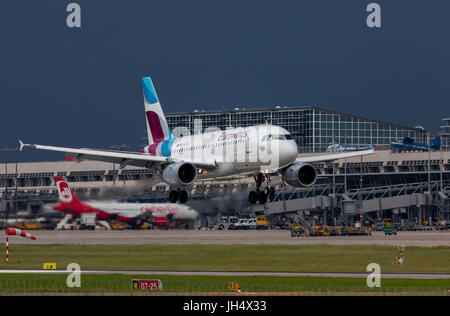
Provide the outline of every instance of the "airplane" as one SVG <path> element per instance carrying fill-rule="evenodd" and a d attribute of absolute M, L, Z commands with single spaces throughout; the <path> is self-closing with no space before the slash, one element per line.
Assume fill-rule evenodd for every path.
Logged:
<path fill-rule="evenodd" d="M 408 137 L 404 137 L 402 141 L 402 142 L 394 140 L 391 142 L 392 150 L 395 151 L 419 151 L 428 152 L 430 149 L 433 150 L 439 151 L 441 148 L 441 140 L 439 136 L 436 136 L 431 142 L 431 146 L 422 143 L 416 142 L 415 142 L 413 138 Z"/>
<path fill-rule="evenodd" d="M 113 201 L 102 201 L 82 202 L 78 199 L 69 186 L 62 177 L 55 177 L 60 204 L 53 205 L 51 209 L 71 215 L 74 217 L 79 217 L 85 213 L 95 213 L 98 221 L 107 221 L 116 220 L 128 223 L 133 227 L 139 227 L 143 222 L 148 222 L 156 226 L 165 227 L 171 222 L 191 222 L 197 220 L 199 213 L 186 205 L 179 204 L 143 203 L 121 203 Z"/>
<path fill-rule="evenodd" d="M 338 159 L 373 154 L 373 149 L 354 152 L 298 157 L 298 148 L 296 142 L 287 130 L 279 126 L 267 124 L 245 127 L 230 128 L 224 131 L 219 129 L 205 131 L 186 136 L 184 132 L 179 133 L 178 127 L 172 134 L 164 114 L 151 78 L 142 78 L 145 111 L 148 139 L 149 144 L 137 152 L 116 151 L 84 148 L 80 149 L 32 144 L 25 144 L 19 139 L 20 151 L 25 147 L 31 147 L 36 149 L 62 152 L 80 162 L 86 159 L 119 164 L 121 169 L 127 166 L 135 166 L 147 168 L 158 175 L 161 180 L 175 188 L 169 192 L 169 199 L 171 203 L 185 203 L 188 199 L 187 188 L 199 179 L 208 179 L 225 178 L 240 175 L 253 176 L 257 189 L 249 192 L 248 200 L 250 204 L 265 204 L 269 194 L 274 194 L 275 190 L 270 184 L 273 175 L 281 175 L 284 183 L 295 188 L 308 187 L 315 184 L 317 177 L 317 172 L 311 163 L 330 161 Z M 265 182 L 265 188 L 261 189 Z"/>
<path fill-rule="evenodd" d="M 332 144 L 327 147 L 327 152 L 346 152 L 363 150 L 367 150 L 371 149 L 374 150 L 374 147 L 370 145 L 369 145 L 366 147 L 349 147 L 338 144 Z"/>

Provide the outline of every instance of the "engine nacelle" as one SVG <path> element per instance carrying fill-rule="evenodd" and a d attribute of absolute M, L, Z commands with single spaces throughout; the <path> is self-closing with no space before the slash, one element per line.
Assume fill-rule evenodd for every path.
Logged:
<path fill-rule="evenodd" d="M 168 165 L 163 171 L 161 176 L 164 181 L 169 184 L 177 187 L 184 186 L 188 186 L 195 182 L 197 178 L 197 168 L 193 164 L 184 162 L 173 163 Z"/>
<path fill-rule="evenodd" d="M 311 186 L 316 182 L 317 178 L 317 173 L 315 169 L 312 165 L 305 163 L 295 163 L 286 168 L 283 174 L 283 181 L 290 186 L 296 188 L 306 187 Z"/>
<path fill-rule="evenodd" d="M 153 218 L 154 222 L 154 225 L 160 227 L 164 227 L 168 225 L 169 223 L 169 219 L 167 217 L 163 216 L 164 217 L 157 217 Z"/>

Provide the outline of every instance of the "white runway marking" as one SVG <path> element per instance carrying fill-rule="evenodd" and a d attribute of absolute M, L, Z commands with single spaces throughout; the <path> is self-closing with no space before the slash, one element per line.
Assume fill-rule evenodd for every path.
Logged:
<path fill-rule="evenodd" d="M 81 272 L 85 274 L 110 274 L 133 275 L 168 275 L 191 276 L 266 276 L 289 277 L 323 277 L 346 278 L 367 278 L 368 273 L 336 273 L 292 272 L 252 272 L 230 271 L 141 271 L 137 270 L 133 271 L 125 270 L 87 270 Z M 450 274 L 438 273 L 383 273 L 382 278 L 403 279 L 450 279 Z M 0 274 L 68 274 L 68 272 L 64 270 L 0 270 Z"/>

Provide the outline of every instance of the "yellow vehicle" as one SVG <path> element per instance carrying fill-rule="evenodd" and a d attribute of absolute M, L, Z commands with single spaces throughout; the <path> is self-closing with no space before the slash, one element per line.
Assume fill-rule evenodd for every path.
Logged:
<path fill-rule="evenodd" d="M 350 236 L 365 236 L 363 235 L 369 236 L 372 234 L 372 230 L 371 227 L 362 227 L 352 226 L 348 226 L 343 229 L 343 235 Z"/>
<path fill-rule="evenodd" d="M 25 220 L 15 225 L 15 227 L 20 229 L 27 230 L 39 230 L 43 228 L 43 225 L 40 223 L 29 220 Z"/>
<path fill-rule="evenodd" d="M 145 222 L 138 228 L 143 229 L 151 229 L 153 228 L 149 223 Z"/>
<path fill-rule="evenodd" d="M 306 235 L 306 233 L 303 227 L 299 225 L 292 225 L 290 228 L 291 233 L 291 237 L 295 237 L 304 236 Z"/>
<path fill-rule="evenodd" d="M 345 232 L 344 234 L 348 236 L 352 236 L 359 235 L 359 228 L 358 228 L 354 226 L 348 226 L 350 227 L 346 227 Z"/>
<path fill-rule="evenodd" d="M 330 236 L 332 232 L 333 228 L 330 226 L 323 226 L 322 228 L 323 232 L 322 235 L 325 236 Z"/>
<path fill-rule="evenodd" d="M 265 216 L 256 216 L 256 219 L 257 229 L 266 229 L 270 228 L 270 224 Z"/>
<path fill-rule="evenodd" d="M 329 234 L 329 236 L 339 236 L 343 235 L 344 226 L 327 226 L 327 230 Z"/>
<path fill-rule="evenodd" d="M 384 218 L 383 221 L 384 226 L 393 226 L 393 222 L 392 218 Z"/>
<path fill-rule="evenodd" d="M 123 230 L 128 228 L 128 225 L 120 221 L 116 221 L 114 220 L 110 222 L 110 226 L 112 230 Z"/>
<path fill-rule="evenodd" d="M 320 226 L 312 226 L 311 229 L 311 236 L 323 236 L 324 234 L 324 227 Z"/>

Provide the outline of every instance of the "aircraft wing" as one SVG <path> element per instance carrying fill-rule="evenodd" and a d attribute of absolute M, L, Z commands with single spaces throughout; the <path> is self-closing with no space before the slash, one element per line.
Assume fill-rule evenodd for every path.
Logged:
<path fill-rule="evenodd" d="M 20 151 L 22 151 L 23 147 L 31 147 L 36 149 L 60 152 L 64 152 L 67 156 L 76 158 L 78 162 L 85 160 L 92 160 L 120 164 L 120 169 L 128 165 L 150 168 L 156 164 L 177 162 L 182 160 L 177 160 L 169 157 L 153 156 L 138 152 L 109 151 L 107 150 L 82 148 L 81 149 L 61 147 L 32 144 L 24 144 L 19 139 L 20 147 Z M 190 161 L 185 159 L 181 161 L 193 163 L 196 167 L 207 168 L 212 168 L 216 166 L 215 162 L 195 161 Z"/>
<path fill-rule="evenodd" d="M 350 152 L 338 153 L 336 154 L 322 155 L 306 157 L 301 157 L 296 159 L 296 162 L 312 163 L 319 162 L 333 161 L 334 160 L 348 158 L 362 156 L 374 154 L 376 152 L 372 149 L 368 150 L 356 151 Z"/>

